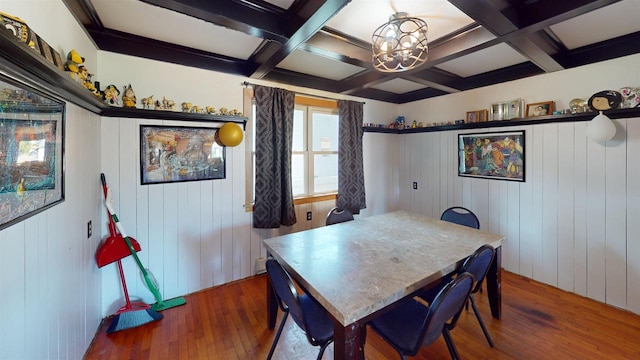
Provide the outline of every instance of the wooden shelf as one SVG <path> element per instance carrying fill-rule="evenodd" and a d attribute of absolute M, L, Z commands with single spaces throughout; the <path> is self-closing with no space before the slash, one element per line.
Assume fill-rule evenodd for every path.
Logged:
<path fill-rule="evenodd" d="M 450 125 L 434 126 L 419 128 L 411 128 L 402 130 L 376 127 L 364 127 L 364 132 L 383 133 L 402 134 L 445 131 L 471 129 L 485 129 L 510 126 L 519 126 L 567 122 L 591 121 L 597 114 L 596 112 L 588 112 L 586 113 L 544 116 L 533 118 L 525 118 L 497 121 L 492 121 L 479 123 Z M 632 108 L 630 109 L 617 109 L 604 112 L 610 119 L 616 119 L 640 117 L 640 108 Z"/>
<path fill-rule="evenodd" d="M 7 31 L 0 31 L 0 72 L 41 92 L 63 101 L 73 103 L 96 114 L 107 117 L 137 118 L 148 119 L 209 122 L 224 123 L 229 122 L 240 124 L 246 129 L 247 118 L 240 116 L 228 116 L 167 111 L 111 107 L 69 76 L 68 72 L 62 71 L 34 50 L 30 48 Z"/>

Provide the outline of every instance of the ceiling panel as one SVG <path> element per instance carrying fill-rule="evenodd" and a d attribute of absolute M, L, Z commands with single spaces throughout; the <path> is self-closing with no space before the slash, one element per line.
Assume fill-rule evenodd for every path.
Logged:
<path fill-rule="evenodd" d="M 457 30 L 469 24 L 473 23 L 473 19 L 467 16 L 446 0 L 431 0 L 427 1 L 407 0 L 353 0 L 328 22 L 327 26 L 351 35 L 363 41 L 371 42 L 372 35 L 376 28 L 388 21 L 389 17 L 395 13 L 394 8 L 400 12 L 406 12 L 411 16 L 421 18 L 427 22 L 428 26 L 427 40 L 432 41 Z"/>
<path fill-rule="evenodd" d="M 246 60 L 263 40 L 237 31 L 224 28 L 192 17 L 134 0 L 119 0 L 117 7 L 112 0 L 91 0 L 105 27 L 116 30 L 170 43 L 178 44 L 192 48 Z"/>
<path fill-rule="evenodd" d="M 295 51 L 282 61 L 277 67 L 288 70 L 334 80 L 341 80 L 366 69 L 359 67 L 303 51 Z"/>
<path fill-rule="evenodd" d="M 375 85 L 371 87 L 380 90 L 391 92 L 397 94 L 401 94 L 409 92 L 427 88 L 423 85 L 403 79 L 397 78 L 396 79 Z"/>
<path fill-rule="evenodd" d="M 582 15 L 552 26 L 550 28 L 559 38 L 567 48 L 574 49 L 579 47 L 596 43 L 609 39 L 640 31 L 640 0 L 624 0 L 601 9 Z"/>
<path fill-rule="evenodd" d="M 283 9 L 289 9 L 291 5 L 292 3 L 293 5 L 294 0 L 266 0 L 266 2 L 270 3 L 279 7 Z"/>
<path fill-rule="evenodd" d="M 505 44 L 499 44 L 494 46 L 472 53 L 438 65 L 437 67 L 444 70 L 462 77 L 467 77 L 513 65 L 526 62 L 526 58 Z"/>

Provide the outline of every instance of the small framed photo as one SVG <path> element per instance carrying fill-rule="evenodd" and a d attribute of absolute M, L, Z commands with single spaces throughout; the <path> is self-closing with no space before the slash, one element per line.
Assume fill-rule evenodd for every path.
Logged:
<path fill-rule="evenodd" d="M 489 121 L 494 121 L 507 120 L 524 117 L 524 99 L 513 99 L 515 100 L 506 101 L 498 103 L 492 104 L 490 110 L 489 117 Z"/>
<path fill-rule="evenodd" d="M 488 118 L 488 111 L 485 109 L 481 110 L 479 110 L 467 112 L 466 114 L 465 123 L 471 123 L 486 122 Z"/>
<path fill-rule="evenodd" d="M 465 123 L 474 123 L 478 122 L 477 119 L 477 112 L 475 111 L 466 112 Z"/>
<path fill-rule="evenodd" d="M 482 110 L 477 111 L 477 118 L 478 122 L 486 122 L 488 119 L 488 110 L 484 109 Z"/>
<path fill-rule="evenodd" d="M 545 101 L 547 102 L 542 102 L 527 104 L 526 111 L 526 117 L 534 117 L 551 115 L 554 110 L 554 101 Z"/>

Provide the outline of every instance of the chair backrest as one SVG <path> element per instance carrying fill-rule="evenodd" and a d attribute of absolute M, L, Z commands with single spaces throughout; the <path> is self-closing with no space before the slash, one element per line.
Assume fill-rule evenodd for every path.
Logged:
<path fill-rule="evenodd" d="M 476 282 L 472 292 L 473 293 L 477 292 L 480 288 L 484 279 L 488 272 L 491 263 L 495 255 L 495 249 L 489 245 L 484 245 L 479 248 L 470 256 L 466 259 L 459 272 L 467 272 L 473 275 Z"/>
<path fill-rule="evenodd" d="M 471 211 L 463 207 L 456 206 L 446 209 L 442 214 L 440 219 L 446 221 L 466 226 L 477 229 L 480 229 L 480 224 L 478 219 L 476 215 Z"/>
<path fill-rule="evenodd" d="M 326 225 L 330 225 L 343 222 L 355 220 L 353 214 L 349 211 L 345 209 L 341 209 L 337 207 L 330 210 L 326 218 Z"/>
<path fill-rule="evenodd" d="M 304 330 L 306 330 L 304 323 L 302 311 L 299 302 L 298 294 L 293 282 L 286 270 L 274 259 L 268 259 L 265 265 L 271 284 L 278 299 L 278 304 L 282 311 L 287 311 L 288 310 L 296 323 Z"/>
<path fill-rule="evenodd" d="M 428 345 L 436 341 L 441 334 L 446 324 L 450 329 L 454 327 L 467 300 L 471 291 L 473 285 L 474 279 L 472 275 L 468 273 L 462 273 L 453 280 L 442 289 L 435 298 L 430 307 L 429 312 L 423 324 L 424 335 L 421 342 L 417 344 L 416 348 L 421 345 Z"/>

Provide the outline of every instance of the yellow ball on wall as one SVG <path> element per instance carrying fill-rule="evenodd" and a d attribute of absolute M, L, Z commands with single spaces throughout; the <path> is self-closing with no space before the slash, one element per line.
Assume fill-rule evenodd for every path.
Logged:
<path fill-rule="evenodd" d="M 243 131 L 238 124 L 229 122 L 224 124 L 218 131 L 218 135 L 221 143 L 225 146 L 232 147 L 239 145 L 242 141 L 243 137 Z"/>

